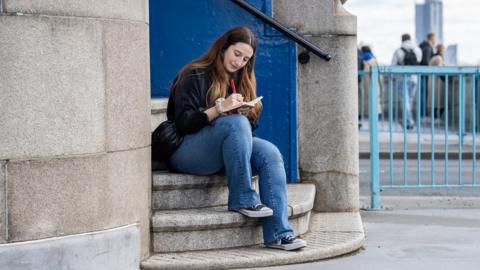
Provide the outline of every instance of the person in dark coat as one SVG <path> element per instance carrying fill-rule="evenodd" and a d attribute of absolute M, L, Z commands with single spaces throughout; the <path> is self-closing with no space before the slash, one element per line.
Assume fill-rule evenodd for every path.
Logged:
<path fill-rule="evenodd" d="M 435 54 L 434 49 L 436 42 L 436 37 L 434 33 L 429 33 L 426 38 L 419 46 L 422 51 L 422 59 L 419 65 L 428 66 L 430 61 Z M 428 90 L 429 80 L 428 76 L 422 76 L 421 90 L 420 95 L 421 95 L 420 110 L 421 116 L 425 117 L 428 116 Z"/>
<path fill-rule="evenodd" d="M 426 38 L 419 46 L 422 51 L 422 59 L 420 63 L 420 65 L 428 66 L 431 59 L 434 55 L 435 54 L 434 49 L 434 48 L 436 44 L 436 38 L 434 33 L 429 33 Z"/>

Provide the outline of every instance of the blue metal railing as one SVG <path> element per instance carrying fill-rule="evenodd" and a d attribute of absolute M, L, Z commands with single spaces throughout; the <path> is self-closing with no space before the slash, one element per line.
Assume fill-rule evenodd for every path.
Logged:
<path fill-rule="evenodd" d="M 371 66 L 371 73 L 359 72 L 359 127 L 360 131 L 370 131 L 371 187 L 371 209 L 380 209 L 380 190 L 395 188 L 480 187 L 476 163 L 478 151 L 476 141 L 480 126 L 480 110 L 478 105 L 480 101 L 480 72 L 478 67 L 435 67 L 413 66 Z M 368 123 L 366 119 L 365 102 L 368 102 Z M 381 180 L 380 170 L 381 162 L 383 171 L 387 172 Z M 457 166 L 456 176 L 452 174 L 452 164 Z"/>

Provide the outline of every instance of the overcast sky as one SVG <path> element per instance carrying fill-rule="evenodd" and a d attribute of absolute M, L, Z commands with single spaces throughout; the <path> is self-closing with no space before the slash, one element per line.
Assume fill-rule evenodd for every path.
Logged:
<path fill-rule="evenodd" d="M 345 5 L 346 10 L 357 16 L 358 24 L 358 42 L 362 41 L 371 45 L 380 63 L 385 64 L 390 64 L 393 52 L 400 44 L 400 37 L 402 33 L 409 33 L 415 38 L 415 3 L 424 2 L 420 0 L 348 0 Z M 480 65 L 480 0 L 443 0 L 444 6 L 444 41 L 445 45 L 458 43 L 458 56 L 459 64 L 470 65 Z"/>

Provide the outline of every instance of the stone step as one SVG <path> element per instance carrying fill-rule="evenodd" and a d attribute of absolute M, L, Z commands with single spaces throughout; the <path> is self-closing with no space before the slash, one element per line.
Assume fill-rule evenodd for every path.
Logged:
<path fill-rule="evenodd" d="M 167 112 L 168 98 L 152 98 L 151 101 L 151 131 L 153 132 L 155 129 L 159 124 L 167 119 L 166 112 Z"/>
<path fill-rule="evenodd" d="M 154 252 L 171 252 L 214 249 L 254 245 L 263 242 L 261 225 L 258 219 L 249 218 L 235 212 L 228 211 L 226 206 L 214 207 L 196 209 L 156 211 L 152 218 L 152 232 Z M 297 234 L 302 234 L 307 232 L 310 218 L 310 211 L 313 207 L 315 192 L 315 187 L 311 184 L 292 184 L 288 186 L 289 216 L 290 222 Z"/>
<path fill-rule="evenodd" d="M 185 174 L 180 174 L 170 173 L 166 171 L 154 171 L 152 174 L 152 206 L 154 210 L 190 209 L 226 205 L 228 197 L 227 179 L 224 175 L 202 176 L 197 176 Z M 253 177 L 252 180 L 255 187 L 258 177 Z"/>
<path fill-rule="evenodd" d="M 178 270 L 187 269 L 191 270 L 200 269 L 231 269 L 273 266 L 306 262 L 330 258 L 353 252 L 361 248 L 364 242 L 365 236 L 360 215 L 358 212 L 341 213 L 317 213 L 313 212 L 312 214 L 309 232 L 301 236 L 307 241 L 307 247 L 299 251 L 292 252 L 277 250 L 266 248 L 262 245 L 238 248 L 219 250 L 197 251 L 173 253 L 158 253 L 141 263 L 141 269 L 146 270 L 167 270 L 174 269 Z"/>

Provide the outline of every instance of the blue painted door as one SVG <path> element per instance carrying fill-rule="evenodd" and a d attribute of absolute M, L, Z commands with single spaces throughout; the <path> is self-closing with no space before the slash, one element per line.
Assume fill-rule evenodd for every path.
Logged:
<path fill-rule="evenodd" d="M 150 12 L 150 40 L 152 97 L 167 97 L 172 80 L 180 68 L 187 63 L 203 54 L 216 38 L 231 28 L 237 26 L 248 26 L 254 31 L 258 39 L 257 56 L 255 68 L 257 80 L 257 95 L 264 97 L 262 101 L 264 106 L 257 131 L 257 135 L 274 143 L 280 150 L 284 158 L 288 180 L 295 183 L 297 176 L 297 144 L 296 121 L 296 47 L 294 42 L 289 40 L 272 28 L 239 7 L 231 1 L 223 0 L 151 0 L 149 8 Z M 246 1 L 267 15 L 272 16 L 272 7 L 271 0 L 250 0 Z"/>

